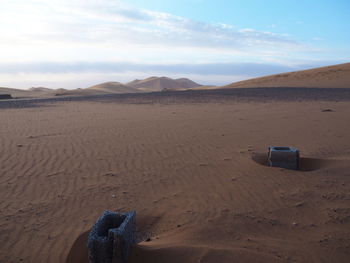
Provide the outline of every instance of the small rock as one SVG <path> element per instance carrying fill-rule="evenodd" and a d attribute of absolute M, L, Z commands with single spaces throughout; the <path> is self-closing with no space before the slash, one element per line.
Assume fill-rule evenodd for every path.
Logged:
<path fill-rule="evenodd" d="M 116 194 L 115 196 L 113 193 L 112 198 L 116 198 Z"/>
<path fill-rule="evenodd" d="M 297 207 L 301 207 L 305 204 L 302 202 L 298 202 L 300 203 L 297 203 L 293 206 Z"/>
<path fill-rule="evenodd" d="M 118 175 L 114 173 L 107 173 L 105 174 L 104 175 L 104 176 L 108 176 L 113 177 Z"/>

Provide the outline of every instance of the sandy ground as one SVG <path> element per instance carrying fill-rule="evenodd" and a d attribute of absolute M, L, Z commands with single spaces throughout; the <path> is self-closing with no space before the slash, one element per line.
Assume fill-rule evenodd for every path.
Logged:
<path fill-rule="evenodd" d="M 90 101 L 59 102 L 44 104 L 38 107 L 0 109 L 0 262 L 86 262 L 86 233 L 104 210 L 137 211 L 138 237 L 141 242 L 134 248 L 129 262 L 311 262 L 350 262 L 350 101 L 303 100 L 281 101 L 276 99 L 260 101 L 228 100 L 223 101 L 160 103 L 125 103 Z M 301 150 L 303 171 L 292 171 L 264 166 L 265 154 L 269 145 L 295 146 Z"/>

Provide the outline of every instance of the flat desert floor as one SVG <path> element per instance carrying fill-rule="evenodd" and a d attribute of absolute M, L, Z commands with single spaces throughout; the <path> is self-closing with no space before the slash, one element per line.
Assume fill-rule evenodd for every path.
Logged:
<path fill-rule="evenodd" d="M 265 97 L 252 99 L 221 99 L 217 96 L 207 100 L 173 100 L 169 97 L 151 102 L 149 98 L 133 97 L 132 101 L 102 100 L 60 101 L 0 108 L 0 262 L 86 262 L 86 235 L 98 217 L 106 210 L 125 211 L 136 210 L 139 242 L 132 252 L 129 263 L 144 262 L 203 262 L 350 262 L 350 99 L 282 99 Z M 272 145 L 298 147 L 301 152 L 301 172 L 265 166 L 267 148 Z"/>

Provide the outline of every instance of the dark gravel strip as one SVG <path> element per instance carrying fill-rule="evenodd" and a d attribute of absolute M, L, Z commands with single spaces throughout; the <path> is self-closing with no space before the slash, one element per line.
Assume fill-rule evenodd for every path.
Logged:
<path fill-rule="evenodd" d="M 56 102 L 73 101 L 91 101 L 110 102 L 132 104 L 155 104 L 192 103 L 202 103 L 215 102 L 217 103 L 235 101 L 255 101 L 259 102 L 282 101 L 350 101 L 350 88 L 284 88 L 245 88 L 227 89 L 205 90 L 172 91 L 144 93 L 116 94 L 109 94 L 86 96 L 80 96 L 28 99 L 22 99 L 4 100 L 0 101 L 0 108 L 22 108 L 46 106 Z"/>

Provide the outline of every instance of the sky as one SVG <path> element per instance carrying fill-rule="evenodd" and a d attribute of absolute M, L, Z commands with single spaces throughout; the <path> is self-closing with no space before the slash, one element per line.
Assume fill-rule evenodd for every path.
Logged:
<path fill-rule="evenodd" d="M 26 89 L 32 87 L 65 88 L 84 88 L 100 83 L 110 81 L 126 82 L 151 76 L 186 77 L 203 84 L 214 85 L 222 85 L 254 77 L 335 64 L 350 62 L 350 0 L 305 0 L 301 1 L 277 0 L 215 0 L 69 0 L 0 0 L 0 87 L 6 87 Z"/>

